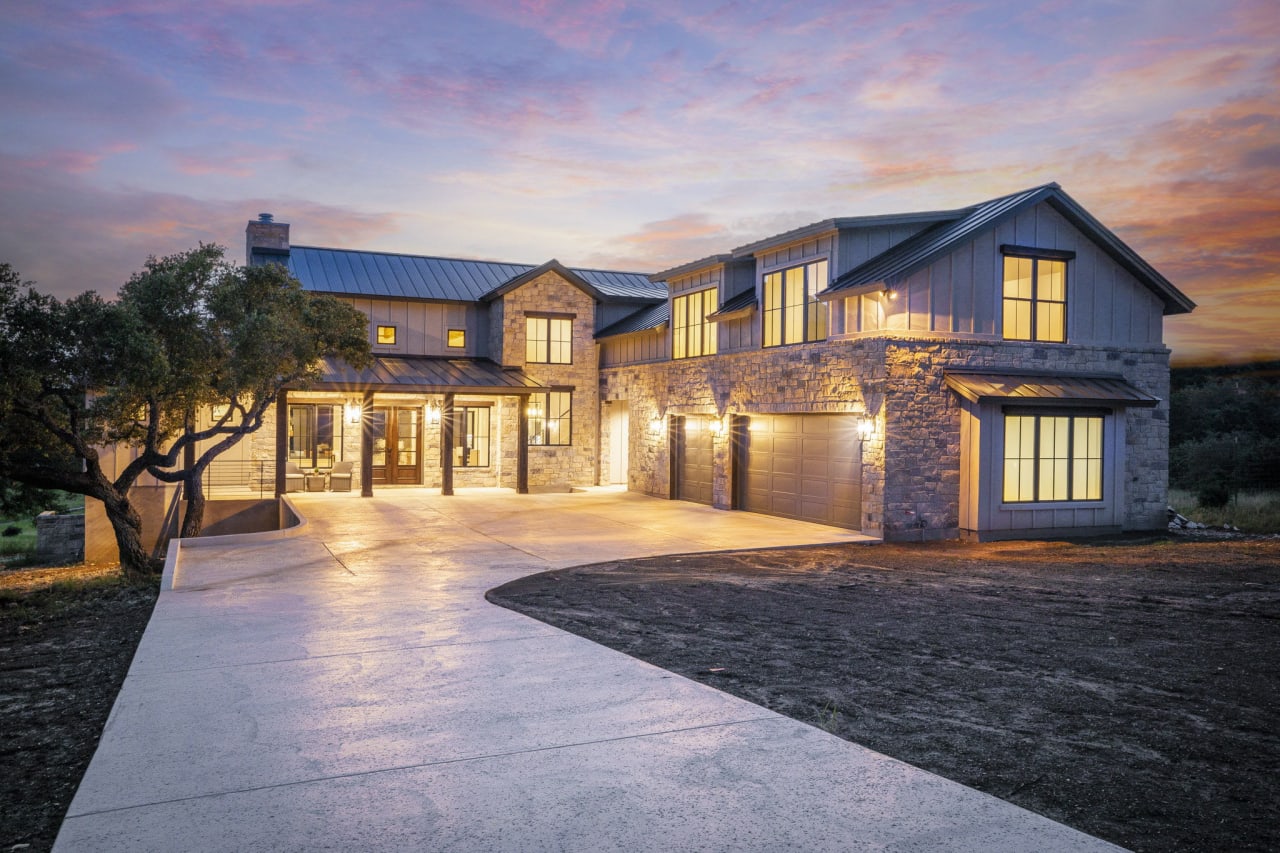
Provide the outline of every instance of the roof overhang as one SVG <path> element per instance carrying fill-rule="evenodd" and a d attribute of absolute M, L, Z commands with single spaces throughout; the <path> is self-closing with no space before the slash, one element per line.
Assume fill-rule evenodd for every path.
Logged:
<path fill-rule="evenodd" d="M 380 391 L 384 392 L 516 394 L 544 392 L 550 389 L 527 376 L 518 369 L 503 367 L 487 359 L 455 359 L 435 357 L 377 355 L 368 367 L 357 370 L 338 358 L 324 358 L 321 378 L 309 387 L 315 390 L 334 390 L 346 392 Z"/>
<path fill-rule="evenodd" d="M 990 372 L 947 371 L 943 374 L 946 385 L 970 402 L 1029 403 L 1086 407 L 1104 405 L 1123 407 L 1151 408 L 1159 404 L 1160 399 L 1141 391 L 1120 376 L 1111 374 L 1053 374 L 1011 371 Z"/>

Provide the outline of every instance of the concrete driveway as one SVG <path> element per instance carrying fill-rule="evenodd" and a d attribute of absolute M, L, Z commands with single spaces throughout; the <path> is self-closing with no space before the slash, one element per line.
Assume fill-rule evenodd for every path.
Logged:
<path fill-rule="evenodd" d="M 1116 848 L 1031 813 L 484 601 L 484 591 L 518 576 L 566 565 L 670 553 L 860 540 L 842 530 L 600 489 L 559 495 L 527 495 L 485 490 L 443 498 L 425 490 L 388 490 L 374 498 L 305 494 L 294 501 L 309 523 L 302 535 L 276 541 L 184 548 L 169 589 L 163 591 L 89 769 L 72 803 L 55 847 L 58 851 L 399 850 L 973 850 L 1099 850 Z"/>

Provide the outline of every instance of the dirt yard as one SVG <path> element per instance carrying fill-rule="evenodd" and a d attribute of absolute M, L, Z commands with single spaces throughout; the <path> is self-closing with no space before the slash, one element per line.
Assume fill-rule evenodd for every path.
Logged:
<path fill-rule="evenodd" d="M 1092 542 L 844 546 L 651 559 L 550 572 L 513 582 L 490 592 L 491 600 L 1137 851 L 1275 851 L 1280 844 L 1280 539 L 1198 541 L 1160 537 Z"/>
<path fill-rule="evenodd" d="M 156 600 L 158 584 L 140 587 L 124 583 L 117 567 L 82 566 L 77 568 L 8 570 L 0 572 L 0 753 L 0 851 L 49 851 L 69 804 L 98 743 L 99 737 Z"/>

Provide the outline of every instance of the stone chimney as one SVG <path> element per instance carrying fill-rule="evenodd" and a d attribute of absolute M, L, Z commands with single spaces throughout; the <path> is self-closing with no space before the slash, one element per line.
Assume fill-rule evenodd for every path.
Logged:
<path fill-rule="evenodd" d="M 256 221 L 249 221 L 246 230 L 246 265 L 252 265 L 273 262 L 286 263 L 290 252 L 289 233 L 289 224 L 275 222 L 271 213 L 261 213 Z"/>

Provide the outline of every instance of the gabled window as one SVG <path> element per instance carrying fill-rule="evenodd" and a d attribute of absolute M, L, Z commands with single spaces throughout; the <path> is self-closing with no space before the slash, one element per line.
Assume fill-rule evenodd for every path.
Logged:
<path fill-rule="evenodd" d="M 1041 252 L 1013 247 L 1005 247 L 1003 270 L 1003 337 L 1007 340 L 1051 342 L 1066 342 L 1067 261 L 1074 255 L 1068 252 Z"/>
<path fill-rule="evenodd" d="M 526 362 L 539 363 L 572 364 L 572 317 L 528 316 L 526 320 Z"/>
<path fill-rule="evenodd" d="M 569 445 L 571 441 L 571 392 L 550 392 L 530 395 L 527 414 L 528 420 L 528 445 Z"/>
<path fill-rule="evenodd" d="M 1103 498 L 1103 415 L 1054 413 L 1036 414 L 1005 414 L 1003 501 L 1010 502 L 1095 501 Z"/>
<path fill-rule="evenodd" d="M 763 346 L 768 347 L 812 341 L 825 340 L 828 332 L 828 306 L 816 299 L 816 294 L 828 285 L 828 263 L 826 259 L 765 274 L 763 285 Z"/>
<path fill-rule="evenodd" d="M 717 309 L 717 291 L 713 288 L 675 297 L 672 303 L 672 358 L 677 359 L 716 354 L 716 325 L 705 318 Z"/>

